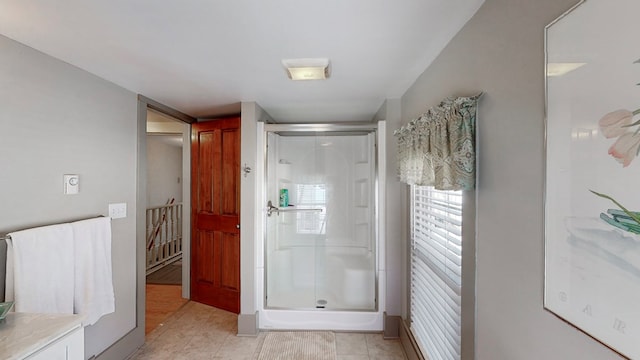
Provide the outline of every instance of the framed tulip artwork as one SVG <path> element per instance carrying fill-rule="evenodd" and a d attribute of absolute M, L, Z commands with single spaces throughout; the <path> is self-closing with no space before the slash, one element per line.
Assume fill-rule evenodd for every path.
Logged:
<path fill-rule="evenodd" d="M 582 1 L 546 28 L 546 155 L 544 220 L 545 228 L 545 279 L 544 304 L 545 308 L 594 339 L 628 358 L 640 359 L 640 49 L 640 28 L 636 19 L 640 11 L 640 0 L 587 0 Z"/>

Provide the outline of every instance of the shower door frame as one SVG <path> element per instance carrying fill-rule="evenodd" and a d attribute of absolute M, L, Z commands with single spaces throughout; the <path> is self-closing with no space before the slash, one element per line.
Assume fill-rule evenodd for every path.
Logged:
<path fill-rule="evenodd" d="M 258 209 L 256 223 L 257 234 L 256 241 L 256 304 L 258 308 L 259 328 L 264 329 L 337 330 L 362 330 L 377 331 L 382 330 L 384 313 L 386 306 L 385 292 L 386 284 L 385 253 L 385 226 L 384 222 L 385 206 L 386 142 L 386 124 L 384 120 L 376 123 L 344 124 L 272 124 L 258 123 L 257 135 L 258 162 L 256 168 L 256 179 L 262 179 L 256 183 Z M 267 167 L 267 133 L 293 133 L 321 135 L 360 133 L 374 133 L 375 141 L 374 157 L 375 161 L 374 196 L 374 216 L 375 270 L 375 289 L 376 305 L 374 310 L 288 309 L 276 309 L 267 307 L 266 296 L 266 257 L 265 246 L 267 239 Z"/>

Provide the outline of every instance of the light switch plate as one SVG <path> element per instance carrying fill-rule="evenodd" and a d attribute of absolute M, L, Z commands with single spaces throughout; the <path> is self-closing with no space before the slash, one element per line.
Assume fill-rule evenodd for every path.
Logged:
<path fill-rule="evenodd" d="M 109 217 L 113 219 L 124 218 L 127 216 L 127 204 L 125 203 L 112 203 L 114 204 L 109 204 Z"/>

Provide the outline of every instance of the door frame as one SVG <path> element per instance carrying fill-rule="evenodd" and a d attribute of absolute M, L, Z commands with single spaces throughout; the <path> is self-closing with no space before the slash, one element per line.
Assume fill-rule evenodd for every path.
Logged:
<path fill-rule="evenodd" d="M 182 158 L 183 166 L 182 182 L 183 202 L 183 223 L 182 234 L 183 238 L 182 247 L 183 254 L 182 293 L 183 298 L 190 298 L 190 247 L 191 229 L 190 222 L 191 216 L 190 212 L 191 200 L 190 188 L 191 184 L 191 149 L 190 145 L 191 137 L 191 124 L 196 123 L 197 119 L 142 95 L 138 95 L 137 142 L 137 189 L 136 202 L 141 206 L 137 206 L 136 221 L 136 260 L 137 264 L 136 273 L 136 292 L 137 298 L 136 311 L 137 317 L 136 321 L 137 329 L 141 329 L 144 343 L 145 316 L 146 308 L 145 304 L 146 298 L 146 231 L 147 177 L 147 143 L 146 138 L 147 110 L 151 109 L 171 117 L 188 125 L 188 129 L 183 132 L 183 145 L 183 154 Z"/>
<path fill-rule="evenodd" d="M 256 265 L 256 292 L 258 319 L 258 323 L 266 328 L 277 329 L 310 330 L 325 330 L 329 329 L 351 331 L 379 331 L 384 330 L 385 319 L 387 307 L 386 284 L 386 225 L 385 221 L 386 207 L 386 157 L 387 151 L 386 140 L 387 129 L 385 120 L 380 120 L 371 123 L 351 124 L 330 123 L 322 124 L 269 124 L 259 123 L 257 128 L 258 140 L 256 144 L 261 155 L 258 163 L 256 175 L 263 183 L 258 186 L 258 192 L 254 198 L 260 203 L 255 207 L 260 211 L 256 215 L 257 224 L 256 241 L 257 260 Z M 357 132 L 360 131 L 367 132 L 376 131 L 376 199 L 376 255 L 376 285 L 377 307 L 375 311 L 312 311 L 304 312 L 305 316 L 301 318 L 298 312 L 284 311 L 266 308 L 264 300 L 265 294 L 265 249 L 264 245 L 266 224 L 265 214 L 266 210 L 266 188 L 264 183 L 266 179 L 266 138 L 268 132 Z"/>

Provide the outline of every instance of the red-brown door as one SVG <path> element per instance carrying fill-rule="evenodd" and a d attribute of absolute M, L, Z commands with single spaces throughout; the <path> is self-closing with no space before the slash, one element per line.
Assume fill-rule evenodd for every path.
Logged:
<path fill-rule="evenodd" d="M 191 296 L 192 300 L 230 311 L 236 313 L 240 313 L 240 233 L 239 228 L 240 200 L 240 118 L 236 117 L 197 123 L 192 126 L 192 229 L 191 252 Z"/>

